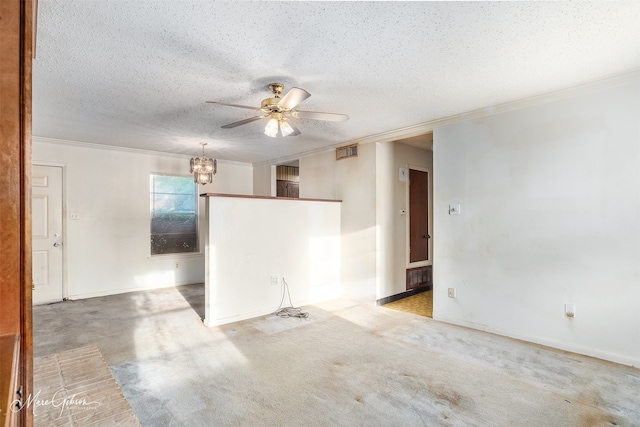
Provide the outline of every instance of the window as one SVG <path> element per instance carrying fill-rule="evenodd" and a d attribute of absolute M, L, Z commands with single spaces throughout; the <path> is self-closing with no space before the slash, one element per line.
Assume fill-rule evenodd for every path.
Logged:
<path fill-rule="evenodd" d="M 186 177 L 155 174 L 151 174 L 150 181 L 150 206 L 151 220 L 150 241 L 151 255 L 198 252 L 198 243 L 197 186 L 194 182 L 192 177 Z"/>

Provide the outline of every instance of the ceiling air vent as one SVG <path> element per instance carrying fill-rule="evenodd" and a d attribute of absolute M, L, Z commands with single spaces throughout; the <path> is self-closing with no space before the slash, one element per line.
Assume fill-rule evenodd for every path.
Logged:
<path fill-rule="evenodd" d="M 357 157 L 358 155 L 358 143 L 350 145 L 336 148 L 336 160 L 344 159 L 346 158 L 353 157 Z"/>

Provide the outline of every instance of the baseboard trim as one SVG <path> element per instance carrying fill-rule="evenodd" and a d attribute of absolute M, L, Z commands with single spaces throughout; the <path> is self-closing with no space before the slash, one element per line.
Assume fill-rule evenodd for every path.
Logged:
<path fill-rule="evenodd" d="M 168 288 L 184 286 L 189 285 L 201 284 L 204 282 L 200 281 L 201 282 L 181 282 L 173 284 L 169 284 L 150 286 L 145 286 L 132 288 L 116 289 L 106 290 L 95 292 L 79 294 L 73 294 L 68 296 L 63 300 L 78 300 L 99 297 L 115 295 L 133 292 L 156 290 Z"/>
<path fill-rule="evenodd" d="M 383 305 L 402 299 L 425 292 L 430 291 L 434 288 L 430 285 L 410 290 L 397 294 L 386 297 L 376 300 L 376 305 Z"/>
<path fill-rule="evenodd" d="M 562 342 L 544 337 L 527 334 L 512 330 L 500 328 L 452 317 L 438 315 L 434 313 L 433 319 L 438 321 L 456 325 L 511 338 L 560 350 L 583 355 L 624 365 L 634 367 L 640 367 L 640 359 L 625 355 L 603 351 L 596 349 L 587 347 L 577 344 Z"/>

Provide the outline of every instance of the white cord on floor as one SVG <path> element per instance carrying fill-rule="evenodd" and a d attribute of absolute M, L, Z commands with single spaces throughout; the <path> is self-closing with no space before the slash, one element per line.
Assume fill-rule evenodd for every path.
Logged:
<path fill-rule="evenodd" d="M 309 312 L 303 312 L 301 308 L 297 308 L 293 306 L 287 282 L 285 280 L 282 276 L 282 281 L 283 285 L 282 290 L 282 296 L 280 304 L 278 308 L 274 313 L 276 315 L 280 317 L 288 317 L 309 318 Z M 285 291 L 288 296 L 289 303 L 289 307 L 282 307 L 285 297 Z"/>

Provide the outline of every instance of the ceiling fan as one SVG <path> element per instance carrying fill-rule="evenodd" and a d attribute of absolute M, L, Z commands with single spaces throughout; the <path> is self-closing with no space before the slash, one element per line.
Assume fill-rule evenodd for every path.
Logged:
<path fill-rule="evenodd" d="M 348 115 L 342 114 L 307 111 L 301 111 L 295 108 L 312 94 L 302 89 L 295 87 L 291 89 L 283 96 L 284 85 L 279 83 L 273 83 L 268 86 L 273 93 L 273 97 L 262 100 L 260 108 L 256 107 L 212 101 L 205 101 L 208 103 L 260 111 L 260 115 L 221 126 L 225 129 L 232 128 L 266 118 L 270 118 L 265 128 L 264 133 L 271 137 L 276 137 L 279 130 L 283 136 L 295 136 L 301 133 L 294 124 L 291 123 L 290 119 L 306 119 L 330 121 L 345 121 L 349 119 Z"/>

